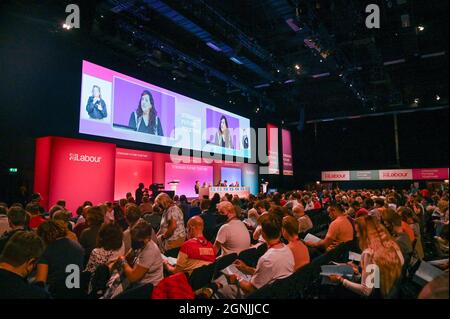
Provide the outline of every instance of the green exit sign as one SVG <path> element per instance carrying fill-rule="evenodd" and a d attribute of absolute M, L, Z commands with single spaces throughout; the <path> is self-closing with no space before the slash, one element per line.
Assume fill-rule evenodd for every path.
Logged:
<path fill-rule="evenodd" d="M 9 168 L 9 172 L 12 173 L 17 173 L 18 171 L 18 169 L 16 168 Z"/>

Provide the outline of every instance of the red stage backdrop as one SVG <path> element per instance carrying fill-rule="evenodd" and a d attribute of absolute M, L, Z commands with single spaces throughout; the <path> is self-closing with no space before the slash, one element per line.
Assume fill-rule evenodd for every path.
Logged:
<path fill-rule="evenodd" d="M 65 199 L 67 204 L 67 209 L 74 213 L 84 200 L 89 200 L 96 204 L 101 202 L 113 200 L 114 190 L 115 156 L 116 148 L 115 144 L 93 142 L 89 141 L 55 137 L 47 137 L 38 140 L 36 144 L 35 191 L 40 192 L 44 199 L 43 205 L 48 209 L 60 199 Z"/>
<path fill-rule="evenodd" d="M 152 183 L 163 183 L 166 189 L 170 189 L 168 182 L 174 179 L 179 179 L 182 186 L 177 194 L 181 194 L 196 196 L 193 192 L 195 180 L 217 183 L 221 178 L 221 167 L 228 167 L 241 168 L 243 185 L 251 187 L 253 194 L 257 194 L 258 172 L 257 165 L 240 163 L 223 162 L 211 164 L 204 161 L 200 158 L 195 158 L 188 164 L 172 163 L 171 159 L 169 154 L 118 148 L 113 144 L 57 137 L 44 137 L 36 140 L 34 191 L 42 193 L 43 200 L 42 204 L 47 210 L 60 199 L 65 199 L 67 203 L 67 209 L 74 213 L 78 207 L 86 200 L 92 201 L 94 205 L 108 201 L 116 200 L 125 197 L 127 192 L 134 192 L 140 182 L 144 183 L 147 188 Z M 205 175 L 200 174 L 203 168 Z"/>
<path fill-rule="evenodd" d="M 116 152 L 115 175 L 115 182 L 114 199 L 118 200 L 126 197 L 126 192 L 132 192 L 133 196 L 135 196 L 134 192 L 137 188 L 139 183 L 143 183 L 148 188 L 153 182 L 153 163 L 151 159 L 152 153 L 143 151 L 131 150 L 118 148 Z"/>

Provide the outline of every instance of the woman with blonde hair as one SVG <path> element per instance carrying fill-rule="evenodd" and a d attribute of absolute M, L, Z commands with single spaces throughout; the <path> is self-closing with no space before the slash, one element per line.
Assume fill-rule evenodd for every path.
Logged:
<path fill-rule="evenodd" d="M 375 216 L 364 216 L 356 219 L 355 224 L 359 240 L 359 245 L 362 251 L 361 260 L 361 268 L 362 270 L 360 283 L 353 282 L 340 276 L 331 276 L 330 279 L 335 282 L 339 282 L 346 288 L 357 294 L 368 297 L 373 296 L 374 288 L 379 288 L 382 297 L 385 298 L 390 295 L 401 276 L 404 260 L 399 246 L 391 236 L 383 225 L 379 223 Z M 378 273 L 372 278 L 372 274 L 378 270 Z M 379 285 L 377 285 L 377 278 L 379 278 Z"/>
<path fill-rule="evenodd" d="M 184 225 L 184 216 L 182 211 L 166 193 L 160 193 L 155 200 L 155 205 L 163 212 L 162 215 L 160 228 L 157 235 L 159 248 L 163 253 L 169 250 L 180 247 L 184 242 L 186 238 L 186 231 Z"/>

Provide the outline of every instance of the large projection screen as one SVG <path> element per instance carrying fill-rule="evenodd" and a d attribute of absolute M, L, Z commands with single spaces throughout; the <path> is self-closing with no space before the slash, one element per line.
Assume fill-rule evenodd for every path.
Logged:
<path fill-rule="evenodd" d="M 240 116 L 165 89 L 136 79 L 83 60 L 79 133 L 158 145 L 198 151 L 203 151 L 245 158 L 251 158 L 250 120 Z"/>

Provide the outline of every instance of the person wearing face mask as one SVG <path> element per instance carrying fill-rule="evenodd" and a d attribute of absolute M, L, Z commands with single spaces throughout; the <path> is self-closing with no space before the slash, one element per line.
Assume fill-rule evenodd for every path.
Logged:
<path fill-rule="evenodd" d="M 214 144 L 225 148 L 233 148 L 233 145 L 231 136 L 229 130 L 228 121 L 226 117 L 222 116 L 220 119 L 220 123 L 218 131 L 216 134 Z"/>
<path fill-rule="evenodd" d="M 102 99 L 100 86 L 94 85 L 92 89 L 92 94 L 89 98 L 86 106 L 86 110 L 88 114 L 91 119 L 99 119 L 97 120 L 103 119 L 107 117 L 107 110 L 105 101 Z"/>
<path fill-rule="evenodd" d="M 120 256 L 117 262 L 122 269 L 125 276 L 129 283 L 134 286 L 139 286 L 151 283 L 155 287 L 163 278 L 163 259 L 157 245 L 153 242 L 152 237 L 153 230 L 151 225 L 142 219 L 135 225 L 131 228 L 131 236 L 132 240 L 131 247 L 134 252 L 132 255 L 136 256 L 129 261 L 125 256 Z"/>
<path fill-rule="evenodd" d="M 216 252 L 213 245 L 203 236 L 204 223 L 202 218 L 199 216 L 194 216 L 187 222 L 187 231 L 189 240 L 185 241 L 181 247 L 177 257 L 177 262 L 175 266 L 171 266 L 167 261 L 164 262 L 164 266 L 167 271 L 172 274 L 180 272 L 188 272 L 190 275 L 194 269 L 213 263 L 216 259 Z"/>
<path fill-rule="evenodd" d="M 181 247 L 186 238 L 186 231 L 184 225 L 184 216 L 182 211 L 166 193 L 162 193 L 157 196 L 155 200 L 155 204 L 159 206 L 162 212 L 163 212 L 159 231 L 157 235 L 158 245 L 162 252 L 164 253 L 169 250 L 176 248 Z"/>
<path fill-rule="evenodd" d="M 163 136 L 163 131 L 160 119 L 157 114 L 153 97 L 151 93 L 147 90 L 144 90 L 141 95 L 139 105 L 136 111 L 133 112 L 130 117 L 128 126 L 135 131 L 154 135 Z"/>
<path fill-rule="evenodd" d="M 34 269 L 37 261 L 44 251 L 44 244 L 40 238 L 33 232 L 19 231 L 12 236 L 0 257 L 0 299 L 48 299 L 49 297 L 45 290 L 37 285 L 29 284 L 26 279 Z"/>
<path fill-rule="evenodd" d="M 226 223 L 219 228 L 214 246 L 217 251 L 222 250 L 222 256 L 233 253 L 239 253 L 244 250 L 250 248 L 250 235 L 244 223 L 237 217 L 235 206 L 231 203 L 227 201 L 224 201 L 216 205 L 220 216 L 226 218 Z"/>

